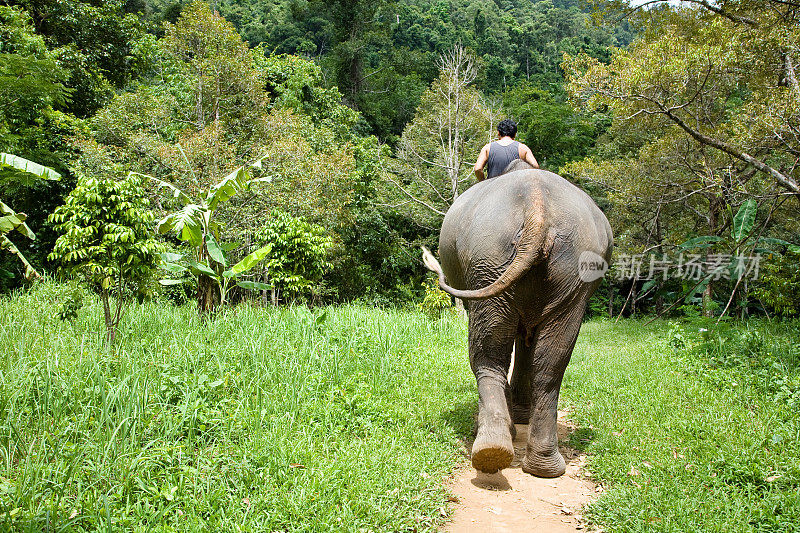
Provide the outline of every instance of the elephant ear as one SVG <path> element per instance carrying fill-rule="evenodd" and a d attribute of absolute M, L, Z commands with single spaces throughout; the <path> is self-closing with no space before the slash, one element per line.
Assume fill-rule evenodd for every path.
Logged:
<path fill-rule="evenodd" d="M 425 265 L 428 269 L 441 276 L 444 275 L 440 264 L 431 252 L 425 246 L 421 246 L 423 254 L 423 261 Z"/>

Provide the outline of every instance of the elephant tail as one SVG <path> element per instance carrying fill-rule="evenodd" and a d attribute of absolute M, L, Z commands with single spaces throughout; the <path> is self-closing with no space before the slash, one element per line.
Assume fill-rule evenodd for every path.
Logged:
<path fill-rule="evenodd" d="M 423 246 L 423 262 L 427 268 L 437 274 L 440 288 L 447 293 L 457 298 L 467 300 L 482 300 L 497 296 L 509 288 L 526 274 L 532 267 L 545 259 L 549 251 L 546 245 L 547 231 L 540 197 L 533 209 L 533 215 L 523 227 L 521 236 L 515 255 L 507 269 L 501 274 L 499 278 L 489 285 L 478 290 L 464 290 L 456 289 L 448 285 L 440 264 L 429 250 Z"/>

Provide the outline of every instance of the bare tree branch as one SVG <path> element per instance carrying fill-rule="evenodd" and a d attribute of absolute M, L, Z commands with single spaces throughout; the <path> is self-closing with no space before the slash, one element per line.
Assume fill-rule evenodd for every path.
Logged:
<path fill-rule="evenodd" d="M 417 203 L 442 216 L 444 216 L 446 213 L 438 209 L 426 202 L 418 198 L 411 193 L 406 189 L 396 180 L 388 176 L 386 177 L 398 188 L 412 200 Z"/>
<path fill-rule="evenodd" d="M 796 181 L 790 176 L 786 175 L 774 168 L 742 151 L 738 150 L 729 144 L 701 133 L 687 124 L 669 108 L 657 103 L 667 117 L 674 122 L 687 133 L 700 143 L 714 147 L 740 160 L 741 160 L 770 175 L 783 187 L 792 192 L 800 198 L 800 187 Z"/>
<path fill-rule="evenodd" d="M 682 1 L 698 5 L 714 13 L 737 23 L 745 24 L 752 27 L 758 27 L 758 21 L 732 13 L 712 4 L 706 0 L 682 0 Z M 655 4 L 663 4 L 668 2 L 668 0 L 650 0 L 633 7 L 616 20 L 617 22 L 646 7 Z M 773 0 L 778 2 L 781 0 Z"/>

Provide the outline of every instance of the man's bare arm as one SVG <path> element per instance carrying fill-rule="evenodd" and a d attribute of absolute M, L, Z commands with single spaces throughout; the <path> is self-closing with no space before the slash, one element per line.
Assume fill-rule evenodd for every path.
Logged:
<path fill-rule="evenodd" d="M 520 158 L 528 163 L 535 169 L 540 168 L 537 160 L 533 155 L 531 150 L 524 144 L 520 144 Z"/>
<path fill-rule="evenodd" d="M 489 145 L 488 144 L 483 147 L 475 164 L 474 169 L 474 173 L 478 181 L 481 181 L 485 179 L 483 168 L 486 164 L 488 160 Z"/>

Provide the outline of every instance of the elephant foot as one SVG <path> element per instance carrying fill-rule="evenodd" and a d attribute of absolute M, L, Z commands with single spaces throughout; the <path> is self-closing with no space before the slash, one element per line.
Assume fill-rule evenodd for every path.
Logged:
<path fill-rule="evenodd" d="M 487 436 L 481 436 L 480 432 L 474 443 L 472 449 L 472 463 L 474 468 L 479 471 L 490 474 L 495 473 L 509 466 L 514 458 L 514 451 L 510 432 L 503 437 L 495 436 L 491 438 Z"/>
<path fill-rule="evenodd" d="M 510 409 L 510 413 L 512 420 L 514 424 L 521 424 L 528 425 L 530 421 L 530 406 L 522 406 L 518 404 L 513 404 Z"/>
<path fill-rule="evenodd" d="M 562 476 L 565 472 L 566 468 L 565 460 L 557 449 L 553 453 L 545 455 L 533 453 L 529 448 L 522 463 L 522 470 L 537 477 L 548 478 L 553 478 Z"/>

